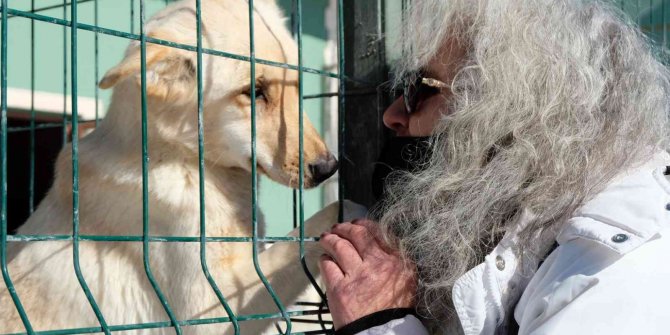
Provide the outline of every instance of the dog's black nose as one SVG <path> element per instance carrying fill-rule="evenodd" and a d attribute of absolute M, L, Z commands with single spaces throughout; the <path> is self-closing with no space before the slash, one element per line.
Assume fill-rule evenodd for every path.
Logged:
<path fill-rule="evenodd" d="M 314 163 L 309 164 L 308 168 L 311 174 L 314 184 L 320 183 L 327 179 L 331 176 L 337 171 L 338 167 L 338 161 L 333 155 L 329 153 L 328 156 L 317 159 Z"/>

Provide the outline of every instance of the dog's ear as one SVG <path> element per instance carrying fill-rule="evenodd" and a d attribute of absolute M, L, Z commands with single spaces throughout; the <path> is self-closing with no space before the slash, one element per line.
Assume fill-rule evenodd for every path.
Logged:
<path fill-rule="evenodd" d="M 196 72 L 195 61 L 195 54 L 187 51 L 155 44 L 146 44 L 146 73 L 147 95 L 158 98 L 173 100 L 191 95 L 195 89 Z M 139 44 L 134 44 L 120 63 L 108 71 L 99 83 L 99 87 L 104 89 L 110 88 L 133 75 L 139 87 L 141 80 L 141 65 Z"/>

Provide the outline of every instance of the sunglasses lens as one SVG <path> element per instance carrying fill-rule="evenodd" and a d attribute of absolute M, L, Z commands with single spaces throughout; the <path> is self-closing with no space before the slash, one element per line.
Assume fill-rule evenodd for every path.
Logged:
<path fill-rule="evenodd" d="M 404 88 L 403 95 L 406 111 L 409 115 L 415 110 L 417 103 L 417 94 L 421 84 L 422 76 L 417 76 L 414 81 L 408 81 Z"/>
<path fill-rule="evenodd" d="M 406 113 L 410 115 L 413 109 L 412 102 L 414 94 L 413 94 L 411 86 L 407 86 L 409 87 L 406 87 L 403 93 L 404 105 L 405 105 Z"/>
<path fill-rule="evenodd" d="M 398 99 L 402 97 L 404 97 L 404 89 L 402 88 L 398 88 L 392 91 L 392 95 L 394 100 Z"/>

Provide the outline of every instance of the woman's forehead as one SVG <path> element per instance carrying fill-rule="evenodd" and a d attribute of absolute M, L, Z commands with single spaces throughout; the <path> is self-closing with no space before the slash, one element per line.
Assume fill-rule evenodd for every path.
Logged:
<path fill-rule="evenodd" d="M 420 70 L 423 75 L 423 76 L 427 77 L 436 78 L 441 77 L 442 73 L 441 74 L 443 66 L 439 63 L 437 59 L 432 59 L 434 60 L 430 62 L 423 67 Z"/>
<path fill-rule="evenodd" d="M 445 79 L 449 78 L 455 75 L 459 68 L 464 62 L 466 55 L 466 48 L 464 44 L 459 42 L 454 38 L 447 38 L 442 46 L 427 64 L 422 68 L 424 76 Z"/>

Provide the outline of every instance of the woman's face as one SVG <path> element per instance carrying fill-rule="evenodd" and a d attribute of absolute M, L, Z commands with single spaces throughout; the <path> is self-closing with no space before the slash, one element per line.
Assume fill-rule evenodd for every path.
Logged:
<path fill-rule="evenodd" d="M 423 137 L 431 135 L 436 124 L 439 120 L 443 113 L 446 114 L 452 112 L 444 109 L 446 105 L 445 100 L 450 98 L 452 94 L 450 88 L 442 88 L 439 92 L 431 95 L 424 95 L 422 100 L 419 100 L 414 111 L 410 114 L 407 113 L 404 102 L 403 97 L 398 98 L 388 107 L 383 116 L 383 121 L 386 127 L 392 130 L 400 137 Z M 437 54 L 437 56 L 422 69 L 422 76 L 437 79 L 447 84 L 451 83 L 461 64 L 466 50 L 458 43 L 453 40 L 448 40 Z"/>

